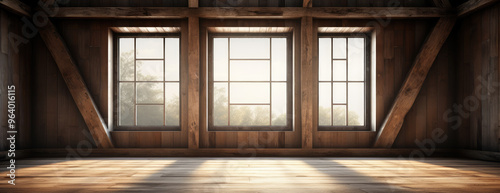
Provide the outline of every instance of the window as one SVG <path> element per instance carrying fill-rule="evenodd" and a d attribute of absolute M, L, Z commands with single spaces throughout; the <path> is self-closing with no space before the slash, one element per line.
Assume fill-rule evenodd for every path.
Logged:
<path fill-rule="evenodd" d="M 291 34 L 242 35 L 228 34 L 210 34 L 209 41 L 209 111 L 209 130 L 216 131 L 230 130 L 235 131 L 251 131 L 260 130 L 265 131 L 282 130 L 292 130 L 292 83 Z"/>
<path fill-rule="evenodd" d="M 117 117 L 115 125 L 118 130 L 176 130 L 180 129 L 180 99 L 179 95 L 180 91 L 180 51 L 179 36 L 164 36 L 148 34 L 149 35 L 135 36 L 126 34 L 117 36 L 117 55 L 117 69 L 116 84 L 117 94 L 116 99 L 117 103 L 116 107 Z"/>
<path fill-rule="evenodd" d="M 318 44 L 318 107 L 318 122 L 319 130 L 365 130 L 370 129 L 366 126 L 369 122 L 367 114 L 369 106 L 368 102 L 369 90 L 369 70 L 367 62 L 369 61 L 369 38 L 364 34 L 344 34 L 340 35 L 332 34 L 320 34 Z"/>

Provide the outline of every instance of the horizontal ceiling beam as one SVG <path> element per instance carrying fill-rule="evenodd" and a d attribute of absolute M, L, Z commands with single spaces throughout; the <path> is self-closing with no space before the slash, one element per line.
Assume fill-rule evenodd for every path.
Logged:
<path fill-rule="evenodd" d="M 455 15 L 455 12 L 451 9 L 432 7 L 314 7 L 310 8 L 296 7 L 212 7 L 190 8 L 166 7 L 60 7 L 58 13 L 53 17 L 58 18 L 82 18 L 125 19 L 178 18 L 196 17 L 203 18 L 226 19 L 237 18 L 268 19 L 299 18 L 303 17 L 326 18 L 364 19 L 377 18 L 431 18 L 449 16 Z"/>

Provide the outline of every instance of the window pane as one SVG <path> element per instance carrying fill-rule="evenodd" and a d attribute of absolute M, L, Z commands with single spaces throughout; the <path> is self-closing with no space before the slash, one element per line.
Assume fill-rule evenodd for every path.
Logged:
<path fill-rule="evenodd" d="M 270 59 L 270 38 L 230 38 L 230 54 L 231 59 Z"/>
<path fill-rule="evenodd" d="M 346 83 L 333 83 L 333 103 L 346 103 Z"/>
<path fill-rule="evenodd" d="M 333 38 L 333 59 L 345 59 L 346 57 L 346 38 Z"/>
<path fill-rule="evenodd" d="M 333 110 L 333 126 L 345 126 L 346 124 L 346 105 L 334 105 L 332 106 Z"/>
<path fill-rule="evenodd" d="M 179 114 L 180 114 L 179 110 L 180 106 L 179 95 L 179 83 L 165 83 L 165 125 L 170 126 L 178 126 L 179 124 Z"/>
<path fill-rule="evenodd" d="M 285 126 L 287 122 L 287 94 L 286 83 L 272 83 L 272 125 L 276 125 Z"/>
<path fill-rule="evenodd" d="M 334 60 L 333 63 L 333 80 L 336 81 L 346 81 L 346 73 L 347 75 L 346 68 L 346 61 L 344 60 Z"/>
<path fill-rule="evenodd" d="M 137 105 L 137 125 L 146 126 L 162 126 L 163 124 L 163 105 Z"/>
<path fill-rule="evenodd" d="M 136 61 L 137 65 L 136 70 L 137 76 L 136 80 L 139 81 L 163 81 L 163 60 L 138 60 Z"/>
<path fill-rule="evenodd" d="M 261 126 L 270 125 L 270 110 L 269 105 L 231 105 L 230 112 L 231 110 L 230 121 L 231 126 Z"/>
<path fill-rule="evenodd" d="M 332 104 L 331 97 L 331 83 L 319 83 L 319 97 L 318 104 L 319 102 L 318 110 L 319 110 L 318 114 L 319 120 L 318 118 L 319 123 L 317 124 L 322 125 L 330 126 L 331 124 L 331 110 Z"/>
<path fill-rule="evenodd" d="M 231 61 L 230 71 L 231 71 L 230 77 L 231 81 L 269 81 L 270 79 L 270 63 L 269 61 L 253 60 L 241 61 L 237 60 L 239 61 Z"/>
<path fill-rule="evenodd" d="M 331 81 L 331 69 L 332 61 L 331 52 L 332 54 L 331 47 L 331 38 L 319 38 L 319 47 L 318 52 L 319 56 L 319 81 Z"/>
<path fill-rule="evenodd" d="M 137 98 L 137 103 L 147 104 L 154 103 L 163 104 L 163 83 L 136 83 L 137 89 L 137 94 L 136 92 Z"/>
<path fill-rule="evenodd" d="M 364 49 L 365 51 L 364 39 L 362 38 L 349 38 L 348 43 L 349 56 L 348 61 L 348 71 L 349 71 L 348 75 L 349 81 L 364 81 L 365 69 L 364 71 L 365 54 Z"/>
<path fill-rule="evenodd" d="M 230 83 L 230 104 L 241 104 L 243 103 L 248 104 L 255 104 L 270 103 L 270 83 Z"/>
<path fill-rule="evenodd" d="M 180 55 L 179 38 L 165 38 L 165 80 L 168 81 L 179 81 L 179 72 L 180 62 L 179 64 Z"/>
<path fill-rule="evenodd" d="M 132 38 L 120 38 L 119 41 L 119 80 L 122 81 L 133 81 L 134 79 L 134 59 L 135 61 L 134 54 L 134 39 Z"/>
<path fill-rule="evenodd" d="M 286 66 L 287 60 L 287 45 L 286 38 L 272 38 L 272 62 L 271 60 L 272 68 L 272 80 L 275 81 L 286 81 L 287 75 L 287 64 Z"/>
<path fill-rule="evenodd" d="M 228 79 L 228 38 L 214 38 L 213 41 L 214 46 L 213 53 L 213 61 L 214 59 L 213 68 L 214 80 L 217 81 L 227 81 Z"/>
<path fill-rule="evenodd" d="M 137 59 L 163 59 L 163 38 L 136 38 L 136 55 Z"/>
<path fill-rule="evenodd" d="M 365 98 L 364 87 L 364 83 L 349 83 L 348 94 L 348 102 L 349 106 L 348 109 L 349 125 L 352 126 L 360 126 L 364 125 L 364 114 L 365 104 L 364 106 Z"/>
<path fill-rule="evenodd" d="M 214 83 L 214 87 L 213 90 L 214 94 L 213 105 L 213 115 L 212 113 L 213 120 L 213 124 L 216 126 L 227 126 L 228 124 L 228 83 Z"/>
<path fill-rule="evenodd" d="M 132 83 L 119 83 L 119 94 L 120 92 L 119 99 L 119 125 L 127 125 L 129 126 L 134 125 L 134 84 Z"/>

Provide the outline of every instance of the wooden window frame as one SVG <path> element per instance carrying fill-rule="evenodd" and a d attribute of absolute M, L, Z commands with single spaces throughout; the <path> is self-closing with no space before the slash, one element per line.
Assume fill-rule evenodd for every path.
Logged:
<path fill-rule="evenodd" d="M 318 52 L 319 54 L 319 38 L 334 38 L 338 37 L 347 38 L 365 38 L 365 60 L 364 64 L 365 70 L 365 74 L 364 81 L 349 81 L 347 76 L 348 72 L 348 67 L 346 66 L 346 81 L 337 81 L 340 82 L 345 82 L 346 84 L 346 124 L 348 124 L 348 85 L 349 82 L 363 82 L 365 85 L 364 91 L 365 93 L 364 104 L 365 102 L 364 125 L 362 126 L 333 126 L 325 126 L 319 125 L 319 116 L 317 116 L 315 121 L 317 121 L 318 125 L 317 127 L 318 131 L 371 131 L 371 75 L 371 38 L 372 40 L 371 33 L 318 33 L 316 40 L 315 39 Z M 328 82 L 332 83 L 337 82 L 332 80 L 330 81 L 319 81 L 319 73 L 315 80 L 315 84 L 317 85 L 321 82 Z M 319 86 L 317 86 L 317 96 L 316 111 L 318 111 L 319 107 Z M 347 66 L 348 54 L 348 50 L 346 50 L 346 64 Z M 318 72 L 319 64 L 319 59 L 315 66 Z M 348 46 L 348 42 L 346 42 L 346 47 Z M 335 59 L 331 58 L 332 62 Z M 333 105 L 333 103 L 329 105 Z M 332 116 L 333 119 L 333 113 Z"/>
<path fill-rule="evenodd" d="M 181 107 L 184 99 L 181 94 L 182 87 L 183 83 L 182 78 L 186 73 L 181 66 L 182 56 L 182 49 L 181 32 L 177 33 L 114 33 L 113 36 L 113 102 L 113 117 L 114 131 L 181 131 L 182 117 L 182 111 L 184 111 Z M 165 81 L 165 72 L 163 81 L 142 81 L 145 82 L 179 82 L 179 125 L 177 126 L 133 126 L 121 126 L 118 124 L 119 112 L 119 99 L 118 101 L 119 94 L 118 85 L 120 81 L 118 80 L 119 74 L 119 38 L 143 38 L 145 37 L 154 38 L 169 38 L 175 37 L 179 38 L 179 81 Z M 136 52 L 136 45 L 134 42 L 134 64 L 137 59 L 135 56 Z M 136 110 L 134 110 L 134 122 L 136 122 Z M 165 107 L 163 112 L 163 117 L 165 120 Z M 164 41 L 163 47 L 165 47 L 165 39 Z M 165 49 L 162 54 L 165 55 Z M 129 81 L 135 83 L 138 81 Z M 165 60 L 165 56 L 163 56 L 163 60 Z M 134 85 L 134 92 L 136 87 Z M 164 99 L 164 106 L 165 104 L 165 97 Z M 165 96 L 165 90 L 164 93 Z"/>
<path fill-rule="evenodd" d="M 208 35 L 208 99 L 208 131 L 231 131 L 235 132 L 240 131 L 293 131 L 293 102 L 294 104 L 293 95 L 293 67 L 293 32 L 285 33 L 209 33 Z M 214 126 L 212 114 L 213 106 L 213 88 L 214 84 L 213 75 L 213 38 L 250 38 L 274 38 L 279 37 L 286 38 L 287 46 L 287 81 L 277 81 L 280 82 L 285 82 L 287 90 L 287 111 L 286 126 L 271 126 L 273 125 L 265 126 Z M 272 79 L 263 82 L 273 83 Z M 228 84 L 233 81 L 227 80 Z M 272 97 L 270 103 L 272 106 Z M 230 119 L 230 115 L 228 115 L 228 119 Z M 269 67 L 272 68 L 272 63 Z M 272 69 L 269 73 L 272 74 Z M 228 103 L 228 109 L 230 106 Z M 270 52 L 272 52 L 271 48 Z M 270 119 L 272 119 L 271 115 Z M 271 120 L 270 124 L 272 124 Z"/>

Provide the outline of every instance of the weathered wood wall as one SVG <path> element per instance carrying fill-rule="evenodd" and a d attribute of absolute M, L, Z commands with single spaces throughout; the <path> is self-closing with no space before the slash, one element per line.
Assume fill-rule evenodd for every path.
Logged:
<path fill-rule="evenodd" d="M 33 121 L 33 147 L 46 148 L 76 146 L 82 141 L 93 141 L 86 135 L 87 129 L 53 60 L 41 40 L 37 38 L 34 41 L 33 65 L 34 69 Z M 377 129 L 384 119 L 407 72 L 420 47 L 436 20 L 389 20 L 377 35 L 377 107 Z M 146 26 L 160 25 L 163 20 L 147 21 L 115 21 L 61 20 L 57 25 L 79 67 L 82 74 L 105 120 L 108 115 L 108 76 L 108 27 L 113 25 Z M 445 45 L 432 68 L 416 102 L 406 118 L 402 130 L 393 147 L 417 147 L 415 139 L 423 140 L 431 137 L 433 129 L 438 128 L 448 129 L 448 123 L 442 119 L 444 112 L 451 107 L 453 101 L 454 71 L 453 42 L 457 40 L 451 37 Z M 200 128 L 200 147 L 205 148 L 270 147 L 301 147 L 300 135 L 292 134 L 300 131 L 299 127 L 295 132 L 240 132 L 205 132 L 204 128 Z M 187 147 L 186 127 L 180 132 L 112 132 L 112 137 L 116 147 L 174 147 L 183 148 Z M 313 129 L 313 148 L 346 147 L 370 147 L 375 137 L 375 132 L 318 132 Z M 332 26 L 362 25 L 370 21 L 352 20 L 332 20 Z M 454 139 L 450 137 L 445 144 L 438 144 L 438 147 L 450 147 Z M 300 43 L 300 39 L 295 42 L 297 47 Z M 297 62 L 301 57 L 296 57 Z"/>
<path fill-rule="evenodd" d="M 12 14 L 0 8 L 0 95 L 0 151 L 8 150 L 10 145 L 6 139 L 7 138 L 8 120 L 8 106 L 7 102 L 8 92 L 7 85 L 14 85 L 16 88 L 16 107 L 15 118 L 17 130 L 16 141 L 16 150 L 30 148 L 31 142 L 30 131 L 32 127 L 31 122 L 31 98 L 30 96 L 32 92 L 31 87 L 31 58 L 31 43 L 21 44 L 16 51 L 9 41 L 9 33 L 16 34 L 23 38 L 21 30 L 23 23 L 20 17 Z"/>
<path fill-rule="evenodd" d="M 456 55 L 458 59 L 457 65 L 458 69 L 457 77 L 458 77 L 457 95 L 456 100 L 463 112 L 456 116 L 462 121 L 458 129 L 458 142 L 457 147 L 462 148 L 492 151 L 500 151 L 499 108 L 500 93 L 499 80 L 499 59 L 500 51 L 499 46 L 500 32 L 500 3 L 497 4 L 468 16 L 460 22 L 458 38 L 460 40 Z M 454 121 L 451 123 L 455 124 L 458 122 Z"/>

